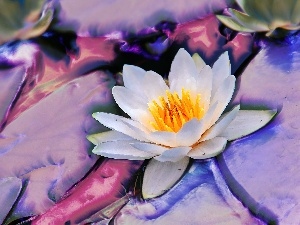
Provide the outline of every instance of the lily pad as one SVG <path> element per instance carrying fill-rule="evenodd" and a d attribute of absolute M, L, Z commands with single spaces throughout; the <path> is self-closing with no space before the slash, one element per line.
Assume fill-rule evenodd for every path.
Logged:
<path fill-rule="evenodd" d="M 12 106 L 12 104 L 21 88 L 25 75 L 25 69 L 22 65 L 11 69 L 1 70 L 0 73 L 0 88 L 1 92 L 0 97 L 0 106 L 1 104 L 0 113 L 0 128 L 3 128 L 5 121 L 6 123 L 6 118 Z"/>
<path fill-rule="evenodd" d="M 2 0 L 0 3 L 0 8 L 2 9 L 0 13 L 0 28 L 1 32 L 0 37 L 0 44 L 4 43 L 4 42 L 16 39 L 25 39 L 37 36 L 41 34 L 46 31 L 52 20 L 53 16 L 53 10 L 51 6 L 47 7 L 42 14 L 43 6 L 46 0 L 17 0 L 13 1 L 7 0 Z M 41 13 L 42 13 L 41 18 L 39 18 Z"/>
<path fill-rule="evenodd" d="M 300 200 L 299 196 L 300 190 L 300 159 L 299 155 L 300 121 L 299 113 L 300 109 L 299 93 L 300 79 L 300 54 L 299 50 L 300 44 L 300 38 L 294 40 L 293 45 L 283 45 L 279 46 L 273 43 L 267 42 L 265 46 L 253 60 L 239 78 L 240 85 L 234 102 L 243 105 L 255 105 L 259 107 L 265 107 L 278 110 L 278 116 L 265 127 L 253 134 L 249 136 L 233 142 L 218 159 L 221 169 L 230 188 L 237 197 L 256 215 L 268 223 L 273 224 L 298 224 L 300 220 Z"/>
<path fill-rule="evenodd" d="M 2 224 L 7 215 L 11 209 L 21 190 L 22 186 L 22 180 L 18 178 L 14 177 L 10 177 L 6 178 L 0 179 L 0 193 L 1 191 L 0 200 L 1 207 L 0 216 L 0 223 Z"/>
<path fill-rule="evenodd" d="M 233 0 L 220 0 L 216 1 L 196 0 L 189 1 L 188 5 L 185 0 L 177 0 L 175 5 L 173 0 L 168 0 L 155 3 L 146 1 L 141 4 L 141 2 L 137 0 L 117 0 L 112 2 L 106 1 L 88 0 L 74 4 L 75 3 L 71 0 L 58 1 L 62 9 L 59 15 L 61 22 L 57 25 L 57 29 L 61 27 L 72 29 L 73 27 L 77 27 L 77 33 L 81 36 L 98 36 L 116 31 L 135 32 L 149 26 L 154 26 L 161 21 L 184 22 L 199 18 L 220 10 L 233 3 Z M 126 10 L 119 10 L 124 8 L 125 6 Z M 99 20 L 99 15 L 101 15 L 101 20 Z"/>
<path fill-rule="evenodd" d="M 0 173 L 0 178 L 9 177 L 17 177 L 26 181 L 27 187 L 10 218 L 15 218 L 41 214 L 56 202 L 73 185 L 80 180 L 93 165 L 98 157 L 88 152 L 90 145 L 85 137 L 93 129 L 104 130 L 92 119 L 91 115 L 96 105 L 102 110 L 115 111 L 115 104 L 112 104 L 111 88 L 115 82 L 111 75 L 100 72 L 95 72 L 89 75 L 76 79 L 57 90 L 24 112 L 16 119 L 6 126 L 1 134 L 0 147 L 1 154 L 0 161 L 1 168 Z"/>
<path fill-rule="evenodd" d="M 114 224 L 120 225 L 131 224 L 143 224 L 147 225 L 154 224 L 175 224 L 173 225 L 189 224 L 206 225 L 210 224 L 227 225 L 262 225 L 263 223 L 252 216 L 249 212 L 229 191 L 222 177 L 214 159 L 203 161 L 194 161 L 190 169 L 185 175 L 171 190 L 160 197 L 143 201 L 137 198 L 133 198 L 115 217 Z"/>

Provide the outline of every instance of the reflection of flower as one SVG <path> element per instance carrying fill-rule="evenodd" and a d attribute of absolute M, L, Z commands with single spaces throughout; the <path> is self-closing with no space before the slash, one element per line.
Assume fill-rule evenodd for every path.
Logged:
<path fill-rule="evenodd" d="M 93 114 L 93 117 L 113 131 L 88 136 L 89 140 L 96 145 L 93 152 L 103 156 L 122 159 L 144 159 L 153 157 L 159 161 L 178 161 L 187 155 L 196 159 L 203 159 L 212 157 L 222 152 L 228 140 L 232 140 L 253 132 L 266 124 L 274 116 L 274 111 L 248 111 L 240 110 L 240 105 L 236 106 L 230 111 L 221 116 L 232 97 L 235 86 L 235 77 L 230 74 L 230 64 L 227 52 L 222 55 L 212 68 L 204 63 L 198 55 L 190 56 L 185 50 L 180 49 L 173 62 L 169 76 L 169 87 L 160 75 L 152 71 L 146 72 L 139 67 L 124 65 L 123 74 L 125 87 L 117 86 L 113 88 L 113 95 L 120 108 L 129 115 L 132 119 L 102 112 Z"/>
<path fill-rule="evenodd" d="M 46 0 L 26 0 L 20 1 L 2 0 L 0 3 L 1 12 L 0 10 L 0 31 L 1 29 L 0 38 L 0 44 L 1 44 L 7 41 L 18 39 L 26 39 L 38 36 L 45 32 L 49 26 L 52 20 L 54 11 L 50 3 L 46 4 L 43 10 L 43 6 Z"/>
<path fill-rule="evenodd" d="M 300 1 L 296 0 L 262 0 L 264 1 L 256 0 L 236 0 L 236 1 L 245 13 L 243 13 L 233 9 L 229 9 L 229 13 L 231 14 L 231 17 L 218 15 L 218 19 L 227 26 L 233 29 L 238 31 L 251 32 L 267 32 L 267 36 L 272 35 L 275 29 L 280 28 L 287 30 L 298 30 L 300 27 Z"/>

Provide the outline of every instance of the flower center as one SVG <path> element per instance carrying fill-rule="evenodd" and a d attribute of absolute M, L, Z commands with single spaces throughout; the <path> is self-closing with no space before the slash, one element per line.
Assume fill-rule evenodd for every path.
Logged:
<path fill-rule="evenodd" d="M 155 121 L 150 122 L 153 128 L 158 131 L 163 131 L 178 132 L 182 127 L 185 123 L 194 118 L 196 118 L 199 120 L 203 117 L 204 113 L 203 107 L 201 107 L 200 103 L 201 97 L 199 93 L 194 101 L 191 98 L 190 92 L 182 88 L 182 92 L 181 99 L 176 92 L 172 93 L 167 90 L 166 93 L 167 97 L 160 96 L 158 101 L 153 100 L 152 102 L 148 103 L 148 108 L 152 115 Z"/>

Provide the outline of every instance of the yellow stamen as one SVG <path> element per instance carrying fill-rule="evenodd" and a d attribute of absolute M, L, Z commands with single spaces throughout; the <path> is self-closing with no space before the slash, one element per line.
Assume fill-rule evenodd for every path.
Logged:
<path fill-rule="evenodd" d="M 148 104 L 148 108 L 154 119 L 154 121 L 149 122 L 154 129 L 155 130 L 162 131 L 166 131 L 177 132 L 181 129 L 184 124 L 194 118 L 197 118 L 199 121 L 204 115 L 204 110 L 201 103 L 201 97 L 199 93 L 194 100 L 192 99 L 189 91 L 182 88 L 181 99 L 177 92 L 171 93 L 168 89 L 166 92 L 166 97 L 160 96 L 157 101 L 154 100 Z"/>

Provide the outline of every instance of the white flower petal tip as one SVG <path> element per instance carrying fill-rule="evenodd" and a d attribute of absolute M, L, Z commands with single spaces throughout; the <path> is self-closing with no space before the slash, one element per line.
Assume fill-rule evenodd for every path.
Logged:
<path fill-rule="evenodd" d="M 100 114 L 102 113 L 98 112 L 94 112 L 96 113 L 92 113 L 92 117 L 98 121 L 100 121 L 98 119 Z"/>
<path fill-rule="evenodd" d="M 111 141 L 128 140 L 135 140 L 129 136 L 126 135 L 122 133 L 112 130 L 113 131 L 108 131 L 95 134 L 89 135 L 86 137 L 89 141 L 95 145 L 105 142 Z"/>
<path fill-rule="evenodd" d="M 198 71 L 200 72 L 206 64 L 203 60 L 199 55 L 200 54 L 195 53 L 192 57 L 196 66 Z"/>
<path fill-rule="evenodd" d="M 160 162 L 154 159 L 150 160 L 145 170 L 142 187 L 142 195 L 144 199 L 149 199 L 157 197 L 163 194 L 172 188 L 183 175 L 187 168 L 189 164 L 189 157 L 185 157 L 177 162 Z"/>
<path fill-rule="evenodd" d="M 92 144 L 97 145 L 97 138 L 93 138 L 95 137 L 93 135 L 89 135 L 85 137 L 92 143 Z"/>
<path fill-rule="evenodd" d="M 229 141 L 237 139 L 243 137 L 252 133 L 263 127 L 271 121 L 273 117 L 277 114 L 277 110 L 239 110 L 236 117 L 235 118 L 228 126 L 224 131 L 219 134 L 219 136 L 225 137 Z"/>
<path fill-rule="evenodd" d="M 139 142 L 134 140 L 135 141 L 129 140 L 131 141 L 117 141 L 105 142 L 97 145 L 92 151 L 95 154 L 103 156 L 108 158 L 119 159 L 138 160 L 142 160 L 151 158 L 155 156 L 155 154 L 138 150 L 132 146 L 133 142 Z"/>
<path fill-rule="evenodd" d="M 188 154 L 188 156 L 194 159 L 206 159 L 214 157 L 221 153 L 225 148 L 227 143 L 227 139 L 222 137 L 215 137 L 215 138 L 205 141 L 201 142 L 191 150 Z"/>
<path fill-rule="evenodd" d="M 143 90 L 141 85 L 140 84 L 146 72 L 146 71 L 141 68 L 136 66 L 130 65 L 125 64 L 123 67 L 123 78 L 124 86 L 129 89 L 137 92 L 138 93 L 142 91 Z"/>

